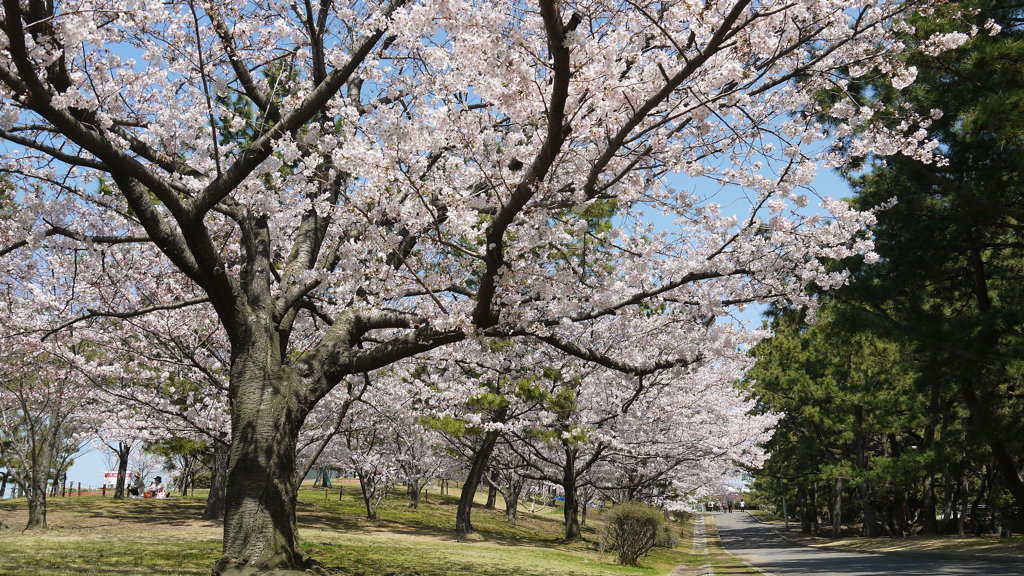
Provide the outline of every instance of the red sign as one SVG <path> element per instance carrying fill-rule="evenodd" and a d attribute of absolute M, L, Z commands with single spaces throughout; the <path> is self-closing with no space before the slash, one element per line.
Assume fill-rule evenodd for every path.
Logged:
<path fill-rule="evenodd" d="M 118 475 L 118 471 L 104 471 L 104 485 L 111 486 L 115 486 L 117 481 Z M 129 471 L 130 472 L 126 472 L 126 484 L 130 483 L 130 482 L 134 477 L 133 473 Z"/>

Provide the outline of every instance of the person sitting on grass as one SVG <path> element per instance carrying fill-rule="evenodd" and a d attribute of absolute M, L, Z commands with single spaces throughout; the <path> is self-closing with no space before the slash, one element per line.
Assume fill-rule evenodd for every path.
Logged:
<path fill-rule="evenodd" d="M 146 493 L 149 497 L 160 499 L 165 499 L 167 496 L 166 488 L 162 481 L 162 476 L 156 476 L 153 483 L 147 488 Z"/>

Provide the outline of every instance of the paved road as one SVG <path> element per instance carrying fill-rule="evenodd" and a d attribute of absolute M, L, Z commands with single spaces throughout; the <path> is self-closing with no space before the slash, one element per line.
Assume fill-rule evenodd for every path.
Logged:
<path fill-rule="evenodd" d="M 735 512 L 713 514 L 723 545 L 727 550 L 766 574 L 783 575 L 794 574 L 824 576 L 868 576 L 894 574 L 918 576 L 1024 576 L 1024 565 L 969 560 L 948 560 L 898 555 L 867 554 L 820 549 L 790 544 L 776 534 L 777 527 L 759 523 L 748 514 Z"/>

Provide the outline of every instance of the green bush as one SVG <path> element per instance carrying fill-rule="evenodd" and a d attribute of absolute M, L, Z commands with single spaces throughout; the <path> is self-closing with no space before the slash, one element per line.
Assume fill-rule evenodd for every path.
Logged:
<path fill-rule="evenodd" d="M 664 532 L 665 520 L 661 510 L 639 502 L 629 502 L 613 507 L 605 517 L 606 524 L 604 538 L 605 549 L 613 549 L 618 553 L 619 564 L 635 566 L 639 559 L 660 543 L 664 543 Z"/>

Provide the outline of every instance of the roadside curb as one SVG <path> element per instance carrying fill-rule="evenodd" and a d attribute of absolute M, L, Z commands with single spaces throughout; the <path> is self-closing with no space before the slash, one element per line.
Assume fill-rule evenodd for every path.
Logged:
<path fill-rule="evenodd" d="M 1010 564 L 1024 564 L 1024 555 L 1016 554 L 992 554 L 961 552 L 898 550 L 867 550 L 843 548 L 833 548 L 801 541 L 791 537 L 780 529 L 774 531 L 778 536 L 789 543 L 801 546 L 820 549 L 875 555 L 885 555 L 903 557 L 930 558 L 944 560 L 959 560 L 982 561 Z M 766 522 L 747 512 L 747 514 L 762 524 L 771 524 Z"/>

